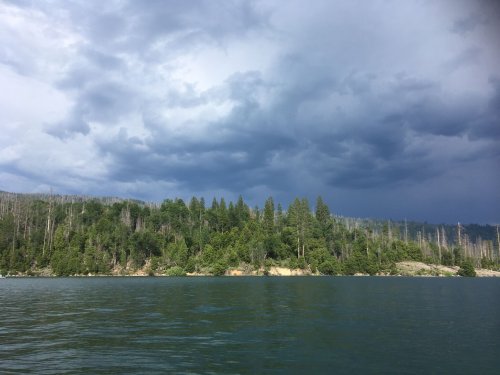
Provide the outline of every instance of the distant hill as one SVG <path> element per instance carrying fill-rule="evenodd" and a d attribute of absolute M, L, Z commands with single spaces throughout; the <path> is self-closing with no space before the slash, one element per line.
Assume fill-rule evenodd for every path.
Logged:
<path fill-rule="evenodd" d="M 356 224 L 364 228 L 370 228 L 380 233 L 390 228 L 394 234 L 403 239 L 407 233 L 407 239 L 416 240 L 421 236 L 434 239 L 437 237 L 437 231 L 439 230 L 441 236 L 444 230 L 444 237 L 447 242 L 452 243 L 458 242 L 458 234 L 460 225 L 460 235 L 468 237 L 469 240 L 475 243 L 477 241 L 497 241 L 497 227 L 492 225 L 468 224 L 435 224 L 426 222 L 408 221 L 394 221 L 375 218 L 376 219 L 352 218 L 342 218 L 353 225 Z"/>

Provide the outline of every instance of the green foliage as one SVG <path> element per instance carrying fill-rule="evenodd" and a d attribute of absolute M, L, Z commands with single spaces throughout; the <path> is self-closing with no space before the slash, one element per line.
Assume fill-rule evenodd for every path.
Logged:
<path fill-rule="evenodd" d="M 395 263 L 391 263 L 389 266 L 389 274 L 393 276 L 398 275 L 399 272 Z"/>
<path fill-rule="evenodd" d="M 476 273 L 473 265 L 471 261 L 469 260 L 465 260 L 461 265 L 459 270 L 458 273 L 459 276 L 468 277 L 475 277 L 476 275 Z"/>
<path fill-rule="evenodd" d="M 59 276 L 67 276 L 80 274 L 85 271 L 82 265 L 82 258 L 76 249 L 73 248 L 65 250 L 58 250 L 54 252 L 52 256 L 51 261 L 52 268 L 55 274 Z"/>
<path fill-rule="evenodd" d="M 168 276 L 175 276 L 177 277 L 182 276 L 186 276 L 186 272 L 182 267 L 178 266 L 174 266 L 166 270 L 165 274 Z"/>
<path fill-rule="evenodd" d="M 292 258 L 288 259 L 288 267 L 291 269 L 295 269 L 299 268 L 298 259 L 299 258 L 294 257 L 290 257 Z"/>
<path fill-rule="evenodd" d="M 481 268 L 488 269 L 497 269 L 498 267 L 493 260 L 484 257 L 482 258 L 481 259 Z"/>
<path fill-rule="evenodd" d="M 302 269 L 306 269 L 307 268 L 307 264 L 304 258 L 302 257 L 300 258 L 298 258 L 298 268 Z"/>
<path fill-rule="evenodd" d="M 196 270 L 196 262 L 195 258 L 189 258 L 189 259 L 186 265 L 185 270 L 188 273 L 194 273 Z"/>
<path fill-rule="evenodd" d="M 313 273 L 315 270 L 319 270 L 320 273 L 327 274 L 334 274 L 339 273 L 340 270 L 338 270 L 334 273 L 328 272 L 322 272 L 322 264 L 324 264 L 324 267 L 328 267 L 329 264 L 337 264 L 336 259 L 329 253 L 325 247 L 316 247 L 307 254 L 306 260 L 309 264 Z"/>
<path fill-rule="evenodd" d="M 151 258 L 150 268 L 153 272 L 154 271 L 158 270 L 160 262 L 160 258 L 155 256 Z"/>
<path fill-rule="evenodd" d="M 463 259 L 462 253 L 463 255 L 463 251 L 461 248 L 457 247 L 453 249 L 454 259 L 454 265 L 460 265 L 462 262 L 462 257 Z"/>
<path fill-rule="evenodd" d="M 218 253 L 215 248 L 211 245 L 206 245 L 202 252 L 201 256 L 202 264 L 205 266 L 209 266 L 215 263 L 218 259 Z"/>
<path fill-rule="evenodd" d="M 262 210 L 257 207 L 251 210 L 240 195 L 236 203 L 214 198 L 211 205 L 206 208 L 204 199 L 193 197 L 188 205 L 181 199 L 165 199 L 159 207 L 141 202 L 126 200 L 110 202 L 103 199 L 37 197 L 0 193 L 1 212 L 0 221 L 0 268 L 3 273 L 37 273 L 40 268 L 48 266 L 58 275 L 105 274 L 118 265 L 127 270 L 148 267 L 152 272 L 166 270 L 201 271 L 221 275 L 230 267 L 244 266 L 250 269 L 268 268 L 272 264 L 287 265 L 291 268 L 309 269 L 324 274 L 390 272 L 396 262 L 407 260 L 462 265 L 461 272 L 467 273 L 467 266 L 463 259 L 464 254 L 471 255 L 471 248 L 440 247 L 427 235 L 435 232 L 436 226 L 408 223 L 403 227 L 397 223 L 358 220 L 332 217 L 330 210 L 321 197 L 317 198 L 313 214 L 307 200 L 297 198 L 286 209 L 269 197 L 265 202 Z M 485 268 L 499 269 L 499 264 L 491 234 L 491 228 L 465 226 L 462 230 L 470 236 L 474 233 L 482 233 L 483 250 L 477 253 L 489 255 L 481 259 L 476 253 L 473 261 Z M 441 231 L 446 233 L 447 244 L 452 244 L 456 235 L 449 226 L 440 226 Z M 417 231 L 424 234 L 419 242 L 415 240 Z"/>
<path fill-rule="evenodd" d="M 211 268 L 211 273 L 215 276 L 223 276 L 228 268 L 228 265 L 222 260 L 220 260 L 213 264 Z"/>
<path fill-rule="evenodd" d="M 318 266 L 318 270 L 321 274 L 328 275 L 337 275 L 341 273 L 341 268 L 337 261 L 333 258 L 331 258 L 324 261 Z"/>
<path fill-rule="evenodd" d="M 447 251 L 443 251 L 442 254 L 441 260 L 441 264 L 448 266 L 452 266 L 453 264 L 453 257 L 451 252 Z"/>
<path fill-rule="evenodd" d="M 167 258 L 167 263 L 173 265 L 184 267 L 186 266 L 189 256 L 189 251 L 185 241 L 183 239 L 176 243 L 169 243 L 166 250 Z"/>
<path fill-rule="evenodd" d="M 353 275 L 359 273 L 373 275 L 380 271 L 380 266 L 375 255 L 371 254 L 367 255 L 364 251 L 357 250 L 344 262 L 343 266 L 345 274 L 349 275 Z"/>

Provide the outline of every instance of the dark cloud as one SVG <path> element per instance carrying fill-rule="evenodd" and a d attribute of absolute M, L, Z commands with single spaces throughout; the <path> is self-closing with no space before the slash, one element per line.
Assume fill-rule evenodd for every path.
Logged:
<path fill-rule="evenodd" d="M 70 7 L 72 17 L 80 26 L 89 39 L 100 48 L 107 49 L 111 48 L 116 51 L 155 58 L 160 58 L 166 49 L 178 50 L 184 48 L 192 48 L 193 44 L 204 43 L 222 43 L 226 40 L 244 35 L 253 29 L 262 27 L 266 23 L 266 19 L 256 8 L 252 2 L 235 0 L 220 2 L 214 2 L 206 0 L 195 0 L 188 3 L 181 0 L 175 0 L 166 2 L 161 0 L 149 0 L 147 6 L 138 1 L 108 2 L 102 9 L 98 10 L 90 3 L 82 3 Z"/>
<path fill-rule="evenodd" d="M 86 63 L 94 66 L 95 68 L 105 72 L 112 72 L 118 70 L 123 69 L 124 65 L 123 60 L 109 53 L 90 48 L 84 48 L 81 52 L 82 57 L 86 57 Z"/>
<path fill-rule="evenodd" d="M 117 82 L 101 82 L 87 88 L 79 98 L 78 108 L 81 108 L 81 112 L 91 120 L 96 121 L 113 122 L 121 116 L 125 116 L 133 110 L 134 92 L 125 85 Z"/>
<path fill-rule="evenodd" d="M 87 135 L 90 131 L 90 127 L 88 123 L 80 119 L 83 117 L 79 114 L 74 114 L 73 116 L 69 116 L 64 122 L 54 124 L 46 125 L 45 129 L 47 133 L 55 137 L 62 139 L 67 139 L 76 135 L 76 134 Z"/>
<path fill-rule="evenodd" d="M 222 187 L 231 191 L 242 191 L 251 186 L 266 185 L 279 192 L 300 186 L 303 173 L 297 179 L 297 170 L 305 170 L 332 188 L 360 189 L 389 188 L 424 183 L 444 174 L 451 166 L 447 163 L 438 163 L 425 146 L 415 147 L 412 142 L 416 136 L 458 137 L 475 133 L 478 138 L 477 120 L 491 115 L 492 105 L 487 115 L 482 114 L 474 101 L 468 103 L 467 98 L 444 98 L 438 82 L 399 74 L 394 81 L 382 82 L 372 73 L 351 73 L 343 77 L 318 62 L 287 55 L 278 66 L 286 80 L 266 82 L 258 72 L 239 73 L 229 77 L 221 89 L 235 104 L 228 117 L 210 124 L 207 138 L 192 140 L 190 134 L 170 134 L 161 123 L 149 124 L 150 137 L 142 141 L 135 138 L 115 140 L 113 144 L 103 143 L 100 148 L 114 157 L 111 179 L 127 181 L 130 177 L 174 182 L 180 186 L 196 190 L 216 189 Z M 359 113 L 326 110 L 320 117 L 309 104 L 327 101 L 327 107 L 335 108 L 341 104 L 329 98 L 336 95 L 354 101 L 360 109 Z M 197 105 L 210 99 L 207 95 L 203 101 L 188 86 L 181 97 L 186 100 L 182 105 Z M 272 90 L 274 99 L 270 107 L 262 108 L 257 97 L 260 90 Z"/>
<path fill-rule="evenodd" d="M 495 77 L 491 77 L 489 81 L 491 85 L 493 90 L 493 94 L 490 99 L 488 105 L 490 110 L 498 114 L 500 113 L 500 78 Z"/>
<path fill-rule="evenodd" d="M 500 141 L 500 79 L 496 78 L 491 78 L 490 81 L 493 93 L 489 99 L 486 106 L 480 116 L 474 119 L 469 136 L 473 139 L 484 139 L 497 140 L 495 146 L 498 146 L 498 142 Z M 496 147 L 496 155 L 498 155 L 500 151 L 500 147 Z"/>
<path fill-rule="evenodd" d="M 113 179 L 127 180 L 132 176 L 136 178 L 151 178 L 174 182 L 180 185 L 201 190 L 221 187 L 235 191 L 247 189 L 249 185 L 270 184 L 277 187 L 288 180 L 281 165 L 275 165 L 286 154 L 293 153 L 293 149 L 298 147 L 294 137 L 285 133 L 277 133 L 269 119 L 252 96 L 256 87 L 262 84 L 258 74 L 251 72 L 230 77 L 227 81 L 227 96 L 237 102 L 228 116 L 217 122 L 205 124 L 208 129 L 205 137 L 198 137 L 188 133 L 176 133 L 169 130 L 160 120 L 151 119 L 145 124 L 150 133 L 144 140 L 128 136 L 123 130 L 116 139 L 99 143 L 101 152 L 105 155 L 111 155 L 113 168 L 110 172 Z M 279 183 L 278 175 L 282 177 Z"/>
<path fill-rule="evenodd" d="M 418 79 L 413 77 L 409 77 L 405 75 L 398 75 L 394 86 L 394 90 L 395 94 L 404 95 L 415 93 L 426 95 L 426 93 L 434 94 L 439 88 L 439 84 L 436 82 L 424 79 Z"/>
<path fill-rule="evenodd" d="M 29 21 L 38 22 L 46 33 L 49 20 L 57 30 L 64 54 L 49 40 L 43 39 L 35 53 L 30 53 L 29 44 L 20 37 L 21 48 L 8 41 L 0 58 L 9 69 L 50 85 L 67 96 L 70 103 L 57 122 L 39 118 L 44 142 L 58 145 L 71 153 L 78 141 L 85 145 L 78 155 L 88 155 L 76 174 L 61 170 L 61 176 L 75 180 L 74 185 L 51 181 L 72 192 L 78 184 L 93 184 L 95 191 L 105 192 L 105 185 L 152 199 L 164 199 L 162 188 L 169 185 L 171 192 L 248 194 L 259 204 L 268 193 L 283 201 L 300 194 L 313 198 L 320 193 L 333 205 L 339 194 L 339 208 L 357 213 L 369 206 L 365 216 L 403 215 L 397 204 L 405 206 L 407 216 L 424 214 L 425 198 L 436 203 L 452 196 L 459 200 L 471 193 L 489 195 L 500 182 L 497 175 L 480 170 L 499 166 L 500 134 L 500 93 L 498 56 L 495 40 L 482 37 L 495 28 L 491 2 L 430 4 L 426 2 L 353 4 L 349 1 L 281 4 L 277 2 L 196 0 L 188 2 L 177 1 L 110 1 L 97 5 L 92 2 L 11 2 Z M 40 167 L 36 160 L 25 161 L 22 168 L 15 162 L 0 163 L 4 172 L 47 184 L 57 173 L 45 179 L 29 172 L 29 164 Z M 431 205 L 428 209 L 429 220 L 455 220 Z M 483 208 L 484 220 L 497 220 L 499 216 Z M 46 45 L 49 52 L 36 59 Z M 383 203 L 372 201 L 386 198 L 386 212 Z M 85 169 L 89 163 L 96 163 L 95 169 Z"/>
<path fill-rule="evenodd" d="M 133 113 L 137 107 L 137 94 L 130 88 L 118 82 L 106 81 L 90 81 L 84 83 L 84 87 L 78 87 L 78 93 L 76 96 L 74 107 L 66 118 L 62 121 L 55 124 L 48 125 L 46 128 L 48 134 L 61 138 L 67 138 L 77 134 L 87 135 L 90 130 L 89 122 L 98 122 L 106 124 L 113 124 L 124 117 Z M 68 82 L 64 82 L 63 87 L 70 87 L 75 90 L 75 87 Z"/>
<path fill-rule="evenodd" d="M 374 74 L 358 72 L 350 72 L 346 77 L 342 79 L 337 89 L 339 93 L 344 94 L 356 95 L 356 96 L 370 92 L 372 88 L 372 82 L 376 79 L 376 75 Z"/>
<path fill-rule="evenodd" d="M 455 21 L 452 26 L 451 31 L 460 35 L 464 36 L 473 31 L 479 26 L 485 24 L 486 20 L 485 16 L 478 14 L 474 13 L 462 18 Z"/>
<path fill-rule="evenodd" d="M 447 62 L 446 62 L 444 66 L 445 70 L 450 71 L 455 71 L 455 70 L 469 65 L 478 64 L 480 60 L 482 52 L 480 48 L 473 46 L 467 48 L 451 59 Z"/>
<path fill-rule="evenodd" d="M 59 80 L 58 86 L 65 90 L 76 90 L 75 107 L 68 119 L 48 129 L 60 128 L 61 133 L 65 136 L 75 133 L 88 134 L 88 123 L 93 121 L 114 123 L 120 118 L 128 115 L 133 111 L 141 111 L 140 104 L 142 87 L 132 87 L 126 84 L 131 75 L 137 75 L 136 67 L 127 66 L 126 60 L 137 59 L 137 54 L 147 74 L 148 64 L 156 66 L 161 56 L 178 53 L 182 50 L 190 49 L 200 43 L 221 43 L 227 38 L 235 38 L 266 24 L 266 18 L 258 13 L 252 2 L 232 1 L 217 3 L 199 0 L 186 5 L 184 1 L 149 1 L 147 7 L 135 1 L 111 2 L 100 11 L 86 3 L 77 3 L 69 5 L 68 9 L 72 19 L 89 39 L 89 44 L 85 44 L 63 78 Z M 206 97 L 196 94 L 192 85 L 184 84 L 184 90 L 180 92 L 166 86 L 159 105 L 166 105 L 186 107 L 199 105 L 206 102 Z M 40 8 L 48 12 L 51 5 L 39 4 Z M 241 87 L 232 87 L 231 90 L 241 90 Z M 51 129 L 49 134 L 56 135 Z"/>
<path fill-rule="evenodd" d="M 468 103 L 452 103 L 446 102 L 437 97 L 427 97 L 410 108 L 407 108 L 404 113 L 404 121 L 407 121 L 414 131 L 427 133 L 440 136 L 457 136 L 463 134 L 469 127 L 471 121 L 477 116 L 476 109 L 468 107 Z"/>

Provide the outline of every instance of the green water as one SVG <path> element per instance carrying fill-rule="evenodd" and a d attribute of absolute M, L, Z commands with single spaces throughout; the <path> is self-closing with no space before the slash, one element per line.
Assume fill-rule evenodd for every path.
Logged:
<path fill-rule="evenodd" d="M 500 373 L 500 279 L 343 277 L 247 278 L 201 278 L 60 278 L 0 279 L 0 373 L 75 374 L 135 373 L 140 374 L 165 373 L 371 373 L 388 374 L 420 373 L 489 374 Z"/>

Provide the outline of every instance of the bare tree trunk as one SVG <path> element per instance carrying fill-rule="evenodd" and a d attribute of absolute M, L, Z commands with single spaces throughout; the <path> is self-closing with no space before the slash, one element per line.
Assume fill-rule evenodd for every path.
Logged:
<path fill-rule="evenodd" d="M 408 230 L 406 217 L 405 219 L 405 244 L 408 244 Z"/>
<path fill-rule="evenodd" d="M 441 242 L 444 249 L 448 249 L 446 237 L 446 235 L 443 225 L 441 228 Z"/>
<path fill-rule="evenodd" d="M 13 260 L 14 258 L 16 241 L 19 228 L 18 201 L 16 196 L 14 203 L 13 209 L 14 225 L 14 231 L 12 239 L 12 248 L 11 259 Z"/>
<path fill-rule="evenodd" d="M 300 258 L 300 237 L 301 236 L 297 235 L 297 258 Z"/>
<path fill-rule="evenodd" d="M 439 228 L 436 228 L 437 240 L 438 249 L 439 259 L 439 263 L 441 263 L 441 248 L 440 235 Z"/>
<path fill-rule="evenodd" d="M 49 204 L 47 218 L 46 226 L 44 234 L 44 239 L 42 252 L 42 256 L 45 256 L 47 248 L 50 252 L 51 241 L 51 237 L 52 227 L 51 228 L 52 221 L 51 217 L 52 217 L 53 202 L 52 197 L 52 192 L 49 198 Z"/>
<path fill-rule="evenodd" d="M 498 251 L 498 255 L 500 258 L 500 238 L 499 225 L 496 225 L 497 242 Z"/>
<path fill-rule="evenodd" d="M 458 221 L 457 227 L 458 235 L 458 244 L 460 248 L 462 245 L 461 229 L 461 225 Z"/>
<path fill-rule="evenodd" d="M 72 199 L 70 207 L 69 220 L 69 232 L 73 231 L 72 230 L 73 218 L 73 208 L 74 200 Z"/>
<path fill-rule="evenodd" d="M 200 206 L 199 213 L 199 253 L 201 253 L 202 249 L 202 221 L 201 208 Z"/>
<path fill-rule="evenodd" d="M 466 233 L 464 236 L 464 242 L 463 240 L 464 246 L 464 253 L 466 259 L 469 255 L 470 257 L 469 241 L 468 236 Z"/>
<path fill-rule="evenodd" d="M 297 214 L 297 221 L 296 225 L 297 233 L 297 258 L 300 258 L 300 240 L 301 234 L 300 217 L 298 212 Z"/>

